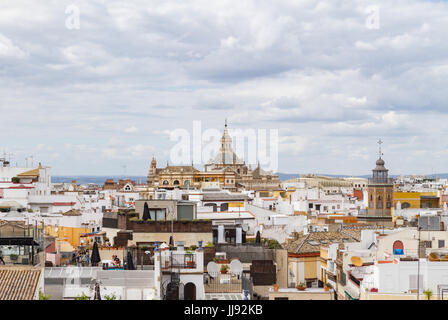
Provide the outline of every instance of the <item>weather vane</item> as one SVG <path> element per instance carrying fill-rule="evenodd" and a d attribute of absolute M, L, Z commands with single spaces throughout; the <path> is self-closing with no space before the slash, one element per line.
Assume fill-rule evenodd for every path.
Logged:
<path fill-rule="evenodd" d="M 381 158 L 383 154 L 382 151 L 381 146 L 383 143 L 383 142 L 380 138 L 378 142 L 379 146 L 379 157 Z"/>

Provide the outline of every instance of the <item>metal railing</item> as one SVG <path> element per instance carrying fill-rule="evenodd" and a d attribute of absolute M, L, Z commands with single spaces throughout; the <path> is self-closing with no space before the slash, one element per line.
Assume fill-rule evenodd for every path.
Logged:
<path fill-rule="evenodd" d="M 161 263 L 162 270 L 163 269 L 173 268 L 180 269 L 195 269 L 197 264 L 196 263 L 196 254 L 180 253 L 170 252 L 170 254 L 166 256 L 162 256 Z"/>
<path fill-rule="evenodd" d="M 204 289 L 206 293 L 241 293 L 243 289 L 243 275 L 223 274 L 217 273 L 211 275 L 207 273 L 204 277 Z"/>

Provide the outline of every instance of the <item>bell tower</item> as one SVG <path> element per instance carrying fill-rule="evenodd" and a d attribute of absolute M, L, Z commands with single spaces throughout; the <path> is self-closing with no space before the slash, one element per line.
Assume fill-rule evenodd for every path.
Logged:
<path fill-rule="evenodd" d="M 393 179 L 389 178 L 389 171 L 385 166 L 385 162 L 382 158 L 383 154 L 381 145 L 384 143 L 381 139 L 377 142 L 379 146 L 378 159 L 376 162 L 376 166 L 372 171 L 372 176 L 368 181 L 367 192 L 368 190 L 368 205 L 366 212 L 360 213 L 357 220 L 364 220 L 365 222 L 383 224 L 390 222 L 391 224 L 392 222 L 393 192 L 394 186 Z"/>

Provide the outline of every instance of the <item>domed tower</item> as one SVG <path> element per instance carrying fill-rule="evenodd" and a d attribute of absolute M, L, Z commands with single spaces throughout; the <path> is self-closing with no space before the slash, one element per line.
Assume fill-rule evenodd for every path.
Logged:
<path fill-rule="evenodd" d="M 389 170 L 385 168 L 385 162 L 382 158 L 381 145 L 383 142 L 379 139 L 379 157 L 376 162 L 376 166 L 372 171 L 372 178 L 369 179 L 367 188 L 368 194 L 368 207 L 365 213 L 359 215 L 358 219 L 367 221 L 374 224 L 379 224 L 392 223 L 393 192 L 394 185 L 393 180 L 389 178 L 388 173 Z"/>

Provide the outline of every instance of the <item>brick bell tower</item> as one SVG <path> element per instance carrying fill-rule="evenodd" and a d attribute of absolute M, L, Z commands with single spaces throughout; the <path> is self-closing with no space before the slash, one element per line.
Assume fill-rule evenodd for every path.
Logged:
<path fill-rule="evenodd" d="M 378 143 L 379 147 L 379 157 L 376 162 L 376 166 L 372 171 L 372 176 L 368 181 L 367 192 L 368 190 L 368 207 L 365 214 L 360 215 L 358 219 L 371 224 L 377 224 L 388 225 L 392 223 L 393 192 L 394 188 L 393 179 L 389 178 L 388 173 L 389 170 L 385 168 L 385 162 L 382 158 L 383 154 L 381 148 L 383 142 L 379 139 Z"/>

